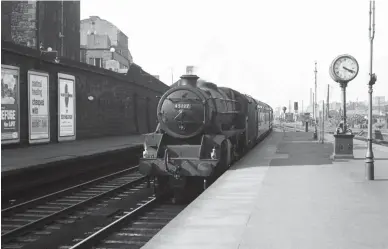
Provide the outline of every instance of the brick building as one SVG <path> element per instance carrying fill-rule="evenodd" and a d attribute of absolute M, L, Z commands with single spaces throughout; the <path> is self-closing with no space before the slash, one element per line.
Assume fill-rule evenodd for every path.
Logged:
<path fill-rule="evenodd" d="M 80 53 L 81 61 L 93 65 L 117 71 L 125 71 L 133 61 L 133 59 L 128 48 L 128 37 L 123 32 L 110 22 L 100 18 L 97 16 L 91 16 L 90 18 L 81 20 L 80 29 L 80 37 L 81 49 Z"/>
<path fill-rule="evenodd" d="M 79 61 L 80 55 L 80 1 L 1 1 L 2 23 L 2 40 L 29 47 L 39 49 L 41 42 L 45 48 L 50 47 L 54 50 L 58 51 L 59 56 L 68 58 Z"/>

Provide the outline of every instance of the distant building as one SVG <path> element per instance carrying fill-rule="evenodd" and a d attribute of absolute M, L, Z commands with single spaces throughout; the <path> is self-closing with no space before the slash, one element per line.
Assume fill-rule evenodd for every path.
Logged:
<path fill-rule="evenodd" d="M 90 18 L 81 20 L 80 29 L 81 61 L 93 65 L 117 71 L 124 71 L 130 67 L 128 66 L 134 62 L 128 47 L 128 37 L 123 32 L 110 22 L 97 16 L 91 16 Z"/>
<path fill-rule="evenodd" d="M 194 66 L 186 66 L 186 74 L 195 74 L 196 72 L 195 73 L 196 67 Z"/>
<path fill-rule="evenodd" d="M 282 107 L 276 107 L 274 111 L 274 115 L 277 117 L 280 117 L 281 116 L 283 112 L 282 111 Z"/>
<path fill-rule="evenodd" d="M 384 105 L 385 103 L 385 96 L 374 96 L 373 99 L 373 105 Z"/>
<path fill-rule="evenodd" d="M 80 1 L 2 1 L 1 6 L 2 22 L 1 20 L 2 35 L 1 40 L 8 41 L 35 49 L 39 49 L 41 43 L 46 50 L 49 46 L 54 50 L 58 51 L 58 56 L 65 57 L 79 61 L 80 55 Z"/>
<path fill-rule="evenodd" d="M 312 104 L 308 106 L 307 107 L 305 110 L 305 112 L 308 112 L 312 114 L 314 112 L 313 108 L 313 104 Z"/>
<path fill-rule="evenodd" d="M 342 108 L 343 104 L 339 102 L 331 102 L 329 105 L 329 109 L 332 110 L 338 111 Z"/>

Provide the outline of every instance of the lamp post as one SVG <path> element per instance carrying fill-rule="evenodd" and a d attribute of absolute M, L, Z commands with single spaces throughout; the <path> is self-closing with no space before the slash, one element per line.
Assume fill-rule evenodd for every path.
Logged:
<path fill-rule="evenodd" d="M 318 120 L 317 115 L 318 117 L 317 112 L 317 63 L 315 60 L 315 68 L 314 72 L 315 76 L 315 96 L 313 101 L 314 103 L 314 108 L 313 106 L 315 117 L 315 127 L 313 137 L 315 139 L 317 139 L 317 124 Z"/>
<path fill-rule="evenodd" d="M 62 38 L 66 37 L 64 35 L 64 5 L 63 0 L 61 0 L 61 31 L 59 33 L 59 37 L 61 41 L 61 56 L 64 56 L 64 39 Z"/>
<path fill-rule="evenodd" d="M 373 86 L 376 82 L 377 78 L 375 74 L 374 75 L 372 70 L 373 56 L 373 43 L 375 32 L 375 1 L 373 0 L 373 9 L 372 6 L 372 1 L 370 1 L 369 22 L 369 29 L 370 51 L 370 74 L 369 72 L 370 77 L 369 84 L 368 82 L 369 88 L 368 92 L 369 94 L 369 108 L 368 112 L 369 116 L 368 121 L 368 133 L 367 146 L 367 150 L 365 158 L 366 176 L 366 180 L 374 180 L 374 156 L 372 148 L 372 100 Z M 373 15 L 373 25 L 372 22 L 372 13 Z"/>
<path fill-rule="evenodd" d="M 110 48 L 111 56 L 111 60 L 115 60 L 114 59 L 115 48 L 113 47 Z"/>

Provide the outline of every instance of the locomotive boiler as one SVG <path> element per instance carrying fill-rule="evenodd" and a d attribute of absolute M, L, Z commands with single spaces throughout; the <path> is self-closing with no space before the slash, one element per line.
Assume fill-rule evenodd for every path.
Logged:
<path fill-rule="evenodd" d="M 249 96 L 241 94 L 233 89 L 220 87 L 213 83 L 202 80 L 196 75 L 183 75 L 179 81 L 175 84 L 161 97 L 157 109 L 158 126 L 156 132 L 145 135 L 143 158 L 140 159 L 139 169 L 142 174 L 153 178 L 154 188 L 156 195 L 168 189 L 174 189 L 176 199 L 186 194 L 190 190 L 201 190 L 223 173 L 230 165 L 272 130 L 272 108 L 266 104 L 256 100 Z"/>

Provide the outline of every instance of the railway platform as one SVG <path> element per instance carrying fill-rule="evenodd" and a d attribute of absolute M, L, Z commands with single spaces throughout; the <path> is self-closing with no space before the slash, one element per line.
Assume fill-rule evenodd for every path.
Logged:
<path fill-rule="evenodd" d="M 312 132 L 280 132 L 275 130 L 267 138 L 233 166 L 145 245 L 144 249 L 206 248 L 218 249 L 291 248 L 305 249 L 350 248 L 354 249 L 365 248 L 388 248 L 388 147 L 373 144 L 375 160 L 375 181 L 365 181 L 364 162 L 366 144 L 362 141 L 354 141 L 354 159 L 330 160 L 334 145 L 327 134 L 325 143 L 319 143 L 312 139 Z"/>
<path fill-rule="evenodd" d="M 1 166 L 2 196 L 16 196 L 29 195 L 29 190 L 51 183 L 57 183 L 62 180 L 72 178 L 76 179 L 80 174 L 89 175 L 103 170 L 109 172 L 115 169 L 121 169 L 137 161 L 141 153 L 144 139 L 142 135 L 134 135 L 130 136 L 115 136 L 53 144 L 39 145 L 24 148 L 8 149 L 1 150 Z M 25 191 L 25 195 L 20 193 Z"/>
<path fill-rule="evenodd" d="M 78 140 L 72 142 L 58 143 L 54 144 L 38 145 L 25 148 L 10 149 L 2 150 L 1 153 L 1 170 L 2 176 L 6 176 L 15 173 L 28 169 L 38 168 L 48 166 L 54 166 L 56 162 L 70 160 L 72 160 L 83 157 L 100 155 L 106 153 L 119 150 L 128 149 L 134 147 L 142 146 L 143 140 L 144 140 L 142 135 L 133 135 L 129 136 L 115 136 L 98 138 L 94 139 Z"/>

